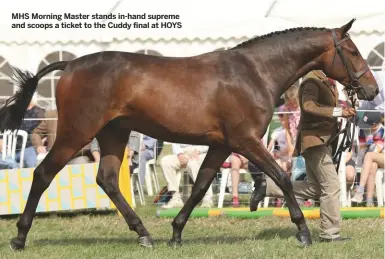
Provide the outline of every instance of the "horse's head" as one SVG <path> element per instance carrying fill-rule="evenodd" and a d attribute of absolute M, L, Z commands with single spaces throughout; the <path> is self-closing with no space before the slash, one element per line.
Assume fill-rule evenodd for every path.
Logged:
<path fill-rule="evenodd" d="M 330 33 L 331 39 L 329 42 L 327 50 L 322 57 L 323 68 L 322 69 L 327 76 L 336 80 L 346 87 L 347 90 L 354 91 L 357 95 L 358 99 L 365 100 L 373 100 L 379 91 L 377 83 L 366 62 L 361 55 L 356 46 L 350 38 L 348 32 L 355 20 L 353 18 L 350 22 L 340 28 L 332 29 Z"/>

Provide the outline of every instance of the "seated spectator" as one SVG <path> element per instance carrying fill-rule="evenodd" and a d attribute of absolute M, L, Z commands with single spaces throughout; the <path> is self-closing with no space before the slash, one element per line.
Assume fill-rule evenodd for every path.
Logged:
<path fill-rule="evenodd" d="M 296 143 L 297 132 L 297 128 L 299 124 L 301 112 L 300 109 L 298 96 L 299 92 L 299 86 L 295 84 L 285 91 L 284 96 L 285 103 L 281 106 L 279 107 L 278 111 L 281 112 L 287 112 L 289 113 L 284 116 L 287 116 L 287 120 L 289 132 L 293 143 Z"/>
<path fill-rule="evenodd" d="M 283 162 L 281 159 L 277 161 L 284 170 L 291 176 L 292 180 L 303 180 L 306 175 L 305 163 L 304 159 L 301 155 L 297 157 L 292 157 L 291 155 L 294 149 L 296 143 L 297 135 L 297 129 L 300 121 L 301 113 L 298 96 L 299 92 L 299 88 L 298 84 L 293 84 L 284 94 L 284 103 L 280 108 L 279 106 L 278 112 L 289 112 L 286 114 L 280 114 L 282 115 L 280 119 L 281 125 L 285 125 L 288 130 L 287 139 L 289 144 L 287 153 L 290 158 L 287 162 Z M 285 123 L 282 119 L 288 120 Z"/>
<path fill-rule="evenodd" d="M 353 139 L 352 148 L 351 152 L 346 151 L 345 162 L 346 181 L 347 185 L 347 189 L 350 189 L 351 187 L 354 183 L 356 175 L 356 168 L 355 170 L 358 160 L 358 159 L 360 152 L 360 148 Z M 346 101 L 343 107 L 352 107 L 350 101 Z"/>
<path fill-rule="evenodd" d="M 167 204 L 163 205 L 162 208 L 172 208 L 181 207 L 184 205 L 179 191 L 181 176 L 181 172 L 186 170 L 194 182 L 195 182 L 199 169 L 205 157 L 208 150 L 208 146 L 202 146 L 183 144 L 177 144 L 173 143 L 172 148 L 173 154 L 165 156 L 161 159 L 161 167 L 168 185 L 168 191 L 171 193 L 172 197 Z M 210 186 L 204 197 L 202 201 L 201 207 L 212 207 L 213 205 L 212 197 L 213 195 L 211 186 Z"/>
<path fill-rule="evenodd" d="M 37 153 L 31 139 L 31 135 L 34 129 L 40 124 L 41 120 L 23 120 L 20 129 L 26 131 L 28 134 L 24 155 L 23 168 L 32 168 L 36 166 L 37 162 Z M 34 95 L 29 105 L 25 114 L 25 119 L 35 119 L 44 117 L 44 110 L 36 105 L 37 102 L 36 95 Z M 16 157 L 16 162 L 20 163 L 20 159 L 22 144 L 22 139 L 18 137 L 16 147 L 16 152 L 15 159 Z"/>
<path fill-rule="evenodd" d="M 360 146 L 365 147 L 365 152 L 362 170 L 359 185 L 355 188 L 351 202 L 360 203 L 363 201 L 364 190 L 366 185 L 367 191 L 366 198 L 367 202 L 367 206 L 373 206 L 373 196 L 375 185 L 375 177 L 378 168 L 384 168 L 384 127 L 381 121 L 383 115 L 379 112 L 366 112 L 358 125 L 360 128 L 359 141 L 360 139 Z"/>
<path fill-rule="evenodd" d="M 139 149 L 140 137 L 140 133 L 135 131 L 131 131 L 127 145 L 128 154 L 127 155 L 130 172 L 131 176 L 133 172 L 138 166 L 139 160 Z M 90 149 L 91 153 L 94 158 L 95 162 L 99 162 L 100 160 L 100 148 L 98 142 L 96 138 L 94 138 L 90 145 Z"/>
<path fill-rule="evenodd" d="M 345 158 L 345 162 L 346 166 L 345 169 L 346 173 L 346 177 L 347 189 L 350 189 L 351 187 L 354 183 L 356 171 L 355 166 L 356 166 L 356 162 L 357 156 L 356 158 L 355 152 L 347 152 Z"/>
<path fill-rule="evenodd" d="M 100 161 L 100 151 L 98 143 L 96 138 L 94 138 L 92 142 L 90 144 L 90 151 L 95 163 L 99 163 Z"/>
<path fill-rule="evenodd" d="M 272 132 L 270 141 L 267 148 L 272 154 L 276 161 L 286 173 L 290 176 L 291 163 L 292 155 L 294 148 L 293 138 L 290 133 L 288 118 L 286 114 L 277 114 L 281 124 L 281 126 L 277 128 Z M 284 111 L 281 106 L 278 111 L 282 112 Z"/>
<path fill-rule="evenodd" d="M 130 133 L 129 140 L 127 145 L 128 151 L 128 157 L 130 170 L 130 174 L 132 174 L 135 169 L 139 166 L 139 161 L 140 141 L 140 133 L 135 131 L 131 131 Z"/>
<path fill-rule="evenodd" d="M 52 120 L 42 120 L 32 132 L 31 137 L 31 141 L 33 146 L 37 153 L 40 157 L 44 158 L 49 151 L 52 147 L 54 143 L 56 138 L 57 124 L 57 116 L 58 118 L 57 110 L 45 111 L 44 118 Z M 88 144 L 71 159 L 67 164 L 80 164 L 89 163 L 95 161 L 94 157 L 90 151 L 90 144 Z M 44 139 L 46 139 L 47 145 L 44 144 Z"/>
<path fill-rule="evenodd" d="M 142 144 L 141 146 L 139 154 L 140 157 L 139 162 L 139 179 L 141 184 L 143 185 L 145 181 L 146 167 L 146 163 L 150 160 L 154 158 L 154 148 L 157 142 L 157 140 L 151 137 L 144 135 L 143 136 Z"/>
<path fill-rule="evenodd" d="M 248 159 L 236 153 L 232 153 L 230 158 L 231 166 L 231 179 L 232 187 L 231 185 L 232 199 L 232 203 L 233 207 L 238 207 L 240 206 L 238 189 L 240 180 L 240 169 L 247 169 L 248 167 Z"/>

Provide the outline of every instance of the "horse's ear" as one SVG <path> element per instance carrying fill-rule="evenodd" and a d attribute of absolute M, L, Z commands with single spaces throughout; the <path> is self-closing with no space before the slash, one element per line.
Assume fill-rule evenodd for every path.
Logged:
<path fill-rule="evenodd" d="M 352 26 L 352 25 L 356 19 L 354 17 L 350 22 L 344 25 L 340 28 L 341 30 L 341 35 L 345 35 L 350 29 Z"/>

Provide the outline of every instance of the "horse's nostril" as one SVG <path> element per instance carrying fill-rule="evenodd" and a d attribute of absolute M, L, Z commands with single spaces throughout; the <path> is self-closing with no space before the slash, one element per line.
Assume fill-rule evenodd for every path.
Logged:
<path fill-rule="evenodd" d="M 378 87 L 375 91 L 375 95 L 378 95 L 379 91 Z"/>

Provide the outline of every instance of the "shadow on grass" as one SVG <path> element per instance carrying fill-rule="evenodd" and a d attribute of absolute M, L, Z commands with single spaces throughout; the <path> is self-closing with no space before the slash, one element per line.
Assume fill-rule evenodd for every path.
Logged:
<path fill-rule="evenodd" d="M 45 239 L 37 240 L 33 241 L 33 245 L 46 246 L 56 245 L 65 246 L 80 245 L 85 246 L 105 244 L 138 244 L 137 239 L 135 238 L 73 238 L 69 239 Z M 216 244 L 220 243 L 225 244 L 230 244 L 242 242 L 246 240 L 250 240 L 250 237 L 234 237 L 213 236 L 211 237 L 199 237 L 189 238 L 182 241 L 183 245 L 212 244 Z M 169 239 L 159 238 L 161 239 L 154 239 L 156 245 L 168 244 Z"/>
<path fill-rule="evenodd" d="M 278 238 L 281 239 L 287 239 L 293 237 L 294 237 L 297 232 L 295 228 L 288 227 L 282 228 L 283 227 L 279 228 L 273 228 L 265 229 L 258 233 L 258 234 L 255 238 L 259 240 L 270 240 Z M 311 236 L 313 240 L 318 236 L 318 232 L 311 231 Z"/>
<path fill-rule="evenodd" d="M 198 237 L 185 239 L 183 240 L 183 244 L 187 245 L 208 244 L 228 244 L 241 243 L 248 240 L 254 240 L 254 238 L 253 237 L 245 236 L 213 236 L 209 237 Z"/>
<path fill-rule="evenodd" d="M 32 241 L 34 245 L 48 246 L 55 245 L 66 246 L 77 245 L 88 246 L 92 245 L 109 244 L 138 244 L 137 238 L 127 237 L 129 238 L 95 238 L 89 237 L 91 238 L 78 238 L 50 239 L 44 239 Z M 169 240 L 163 239 L 156 239 L 155 241 L 155 245 L 162 242 L 166 242 Z"/>
<path fill-rule="evenodd" d="M 116 215 L 116 211 L 105 209 L 107 210 L 101 209 L 82 209 L 80 210 L 65 211 L 49 212 L 40 212 L 36 213 L 34 219 L 52 218 L 56 217 L 61 218 L 74 218 L 80 216 L 88 216 L 93 217 L 91 216 L 112 215 Z M 0 219 L 3 220 L 12 220 L 17 219 L 22 215 L 20 214 L 13 214 L 9 215 L 0 215 Z"/>
<path fill-rule="evenodd" d="M 213 244 L 229 244 L 240 243 L 249 240 L 260 240 L 287 239 L 295 236 L 296 232 L 294 228 L 271 228 L 260 231 L 255 237 L 245 236 L 222 236 L 196 237 L 186 238 L 182 241 L 184 245 Z M 35 240 L 33 243 L 36 245 L 48 246 L 53 245 L 67 246 L 74 245 L 83 245 L 87 246 L 91 245 L 108 244 L 139 244 L 136 238 L 129 237 L 125 238 L 113 238 L 91 237 L 89 238 L 81 238 L 47 239 Z M 165 244 L 170 240 L 163 238 L 154 238 L 155 245 L 160 245 Z M 316 233 L 312 233 L 312 238 L 316 237 Z"/>

